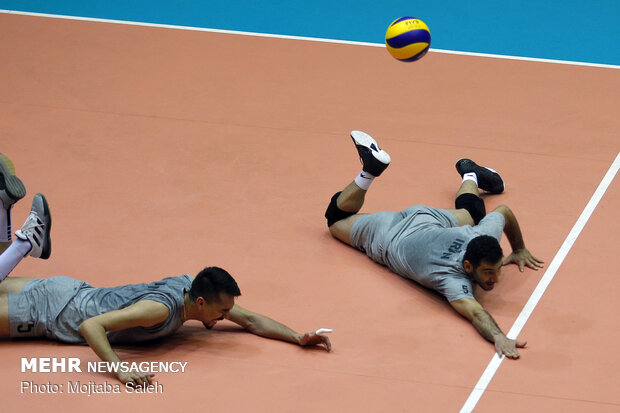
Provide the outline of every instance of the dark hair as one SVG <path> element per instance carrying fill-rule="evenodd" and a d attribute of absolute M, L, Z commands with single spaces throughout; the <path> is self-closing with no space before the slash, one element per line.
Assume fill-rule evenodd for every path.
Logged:
<path fill-rule="evenodd" d="M 496 264 L 503 256 L 503 252 L 499 243 L 496 238 L 487 235 L 483 235 L 472 239 L 468 244 L 465 252 L 464 259 L 468 261 L 476 268 L 483 261 L 484 261 L 490 264 Z"/>
<path fill-rule="evenodd" d="M 193 302 L 199 297 L 203 297 L 205 300 L 209 301 L 214 299 L 219 300 L 220 293 L 225 293 L 234 297 L 242 295 L 236 282 L 228 272 L 218 267 L 207 267 L 197 274 L 193 281 L 188 295 Z"/>

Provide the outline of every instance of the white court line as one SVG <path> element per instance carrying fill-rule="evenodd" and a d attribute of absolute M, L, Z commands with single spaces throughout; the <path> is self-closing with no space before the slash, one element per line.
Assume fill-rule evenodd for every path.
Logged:
<path fill-rule="evenodd" d="M 320 38 L 285 35 L 216 29 L 176 25 L 150 23 L 108 19 L 85 17 L 62 15 L 17 11 L 0 9 L 0 13 L 52 18 L 85 21 L 141 26 L 183 30 L 208 32 L 249 36 L 299 40 L 319 42 L 378 47 L 385 47 L 384 43 L 377 43 L 350 41 Z M 603 68 L 620 69 L 620 65 L 616 65 L 569 61 L 504 55 L 456 51 L 429 48 L 429 52 L 480 57 L 503 59 L 550 63 Z"/>
<path fill-rule="evenodd" d="M 609 186 L 620 168 L 620 152 L 618 154 L 608 171 L 567 237 L 527 302 L 507 335 L 510 339 L 516 339 L 530 316 L 564 260 Z M 496 352 L 492 359 L 460 411 L 462 413 L 467 413 L 472 412 L 496 372 L 503 361 L 503 357 L 499 357 Z"/>

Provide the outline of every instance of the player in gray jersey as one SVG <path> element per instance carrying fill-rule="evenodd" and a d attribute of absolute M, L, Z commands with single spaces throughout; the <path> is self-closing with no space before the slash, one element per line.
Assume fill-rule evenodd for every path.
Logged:
<path fill-rule="evenodd" d="M 331 351 L 330 339 L 319 332 L 301 334 L 274 320 L 236 305 L 235 300 L 241 293 L 233 277 L 223 269 L 215 267 L 205 268 L 194 277 L 188 274 L 165 278 L 156 282 L 105 288 L 95 288 L 86 282 L 67 277 L 53 277 L 45 279 L 7 276 L 26 255 L 47 259 L 51 252 L 51 215 L 47 202 L 42 194 L 35 195 L 29 216 L 22 228 L 16 232 L 17 239 L 11 243 L 10 232 L 10 207 L 25 195 L 25 188 L 4 156 L 0 153 L 0 214 L 0 235 L 9 233 L 0 243 L 0 338 L 44 337 L 74 344 L 88 344 L 104 362 L 120 362 L 110 344 L 146 341 L 171 335 L 189 320 L 199 320 L 209 330 L 220 320 L 227 319 L 260 336 L 287 341 L 304 346 L 323 345 Z M 132 382 L 138 385 L 151 384 L 152 374 L 134 371 L 118 371 L 117 378 L 124 383 Z"/>
<path fill-rule="evenodd" d="M 455 310 L 470 321 L 484 338 L 495 344 L 497 353 L 512 358 L 520 357 L 517 348 L 525 347 L 525 342 L 507 338 L 490 315 L 473 296 L 473 286 L 477 285 L 490 291 L 498 281 L 502 265 L 516 263 L 522 272 L 526 266 L 535 270 L 542 267 L 542 261 L 533 256 L 525 247 L 519 225 L 512 211 L 503 204 L 488 214 L 478 189 L 497 194 L 503 192 L 504 184 L 498 173 L 488 168 L 481 167 L 468 159 L 460 159 L 455 165 L 463 180 L 457 193 L 454 209 L 440 209 L 419 205 L 410 207 L 400 212 L 359 213 L 370 185 L 389 165 L 391 158 L 369 134 L 354 130 L 351 134 L 363 164 L 362 170 L 350 184 L 333 196 L 325 214 L 330 232 L 336 238 L 351 246 L 364 252 L 376 262 L 386 266 L 396 273 L 437 291 L 444 296 Z M 505 260 L 499 242 L 503 230 L 512 246 L 512 252 Z"/>

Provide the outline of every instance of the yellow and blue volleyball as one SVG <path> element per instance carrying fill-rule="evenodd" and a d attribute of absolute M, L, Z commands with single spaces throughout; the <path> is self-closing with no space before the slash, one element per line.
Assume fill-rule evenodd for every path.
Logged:
<path fill-rule="evenodd" d="M 386 32 L 385 41 L 387 49 L 392 56 L 400 61 L 411 62 L 418 60 L 424 56 L 429 49 L 431 41 L 430 30 L 424 22 L 414 17 L 402 17 L 393 21 L 389 26 Z"/>

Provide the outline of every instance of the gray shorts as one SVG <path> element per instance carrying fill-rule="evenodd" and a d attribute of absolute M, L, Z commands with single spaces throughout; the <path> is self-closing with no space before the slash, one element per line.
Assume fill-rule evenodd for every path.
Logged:
<path fill-rule="evenodd" d="M 430 227 L 441 228 L 449 228 L 459 226 L 456 217 L 448 211 L 421 205 L 416 205 L 399 212 L 382 212 L 364 215 L 353 224 L 350 236 L 352 245 L 364 252 L 376 262 L 391 267 L 388 256 L 388 247 L 416 232 Z"/>
<path fill-rule="evenodd" d="M 80 289 L 89 284 L 69 277 L 59 276 L 46 279 L 36 279 L 27 283 L 19 293 L 8 293 L 9 319 L 9 333 L 11 338 L 28 337 L 46 337 L 55 338 L 54 332 L 59 314 L 75 296 Z"/>

